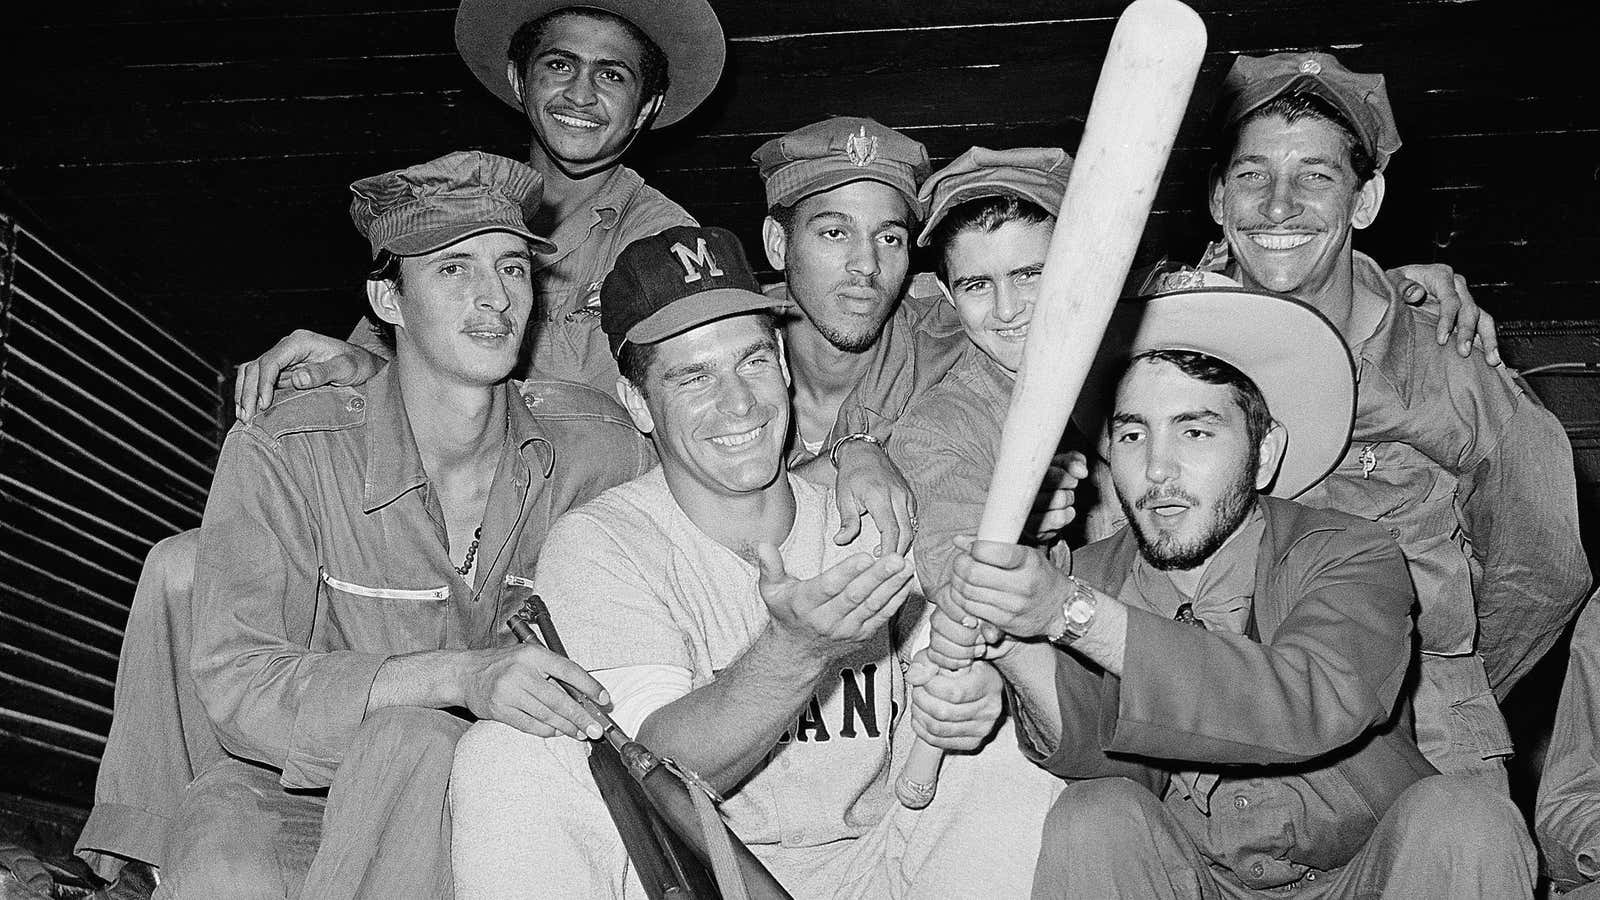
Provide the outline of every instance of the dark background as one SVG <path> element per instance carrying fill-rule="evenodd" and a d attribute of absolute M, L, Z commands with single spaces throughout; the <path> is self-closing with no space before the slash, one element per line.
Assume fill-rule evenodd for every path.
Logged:
<path fill-rule="evenodd" d="M 362 307 L 363 244 L 345 217 L 349 181 L 463 147 L 525 158 L 528 129 L 518 114 L 483 91 L 454 53 L 449 0 L 122 0 L 98 4 L 36 3 L 6 24 L 2 66 L 9 97 L 0 109 L 0 180 L 43 220 L 201 351 L 225 363 L 252 357 L 294 326 L 314 326 L 343 336 Z M 1353 69 L 1386 73 L 1404 146 L 1393 161 L 1385 210 L 1359 244 L 1386 264 L 1441 260 L 1465 271 L 1485 306 L 1506 319 L 1589 319 L 1596 279 L 1600 105 L 1589 42 L 1557 3 L 1452 0 L 1336 2 L 1325 0 L 1199 0 L 1211 45 L 1144 247 L 1191 257 L 1215 231 L 1203 211 L 1206 140 L 1201 124 L 1232 55 L 1309 47 L 1331 49 Z M 1124 0 L 891 0 L 797 3 L 790 0 L 716 1 L 729 41 L 728 65 L 718 92 L 689 120 L 643 140 L 628 162 L 703 222 L 732 228 L 756 251 L 762 192 L 748 154 L 769 137 L 832 114 L 868 115 L 924 141 L 938 165 L 970 146 L 1076 145 L 1111 28 Z"/>
<path fill-rule="evenodd" d="M 0 203 L 224 373 L 299 325 L 343 336 L 362 310 L 365 246 L 346 216 L 349 181 L 466 147 L 525 157 L 527 124 L 481 88 L 454 54 L 449 0 L 117 0 L 101 3 L 32 3 L 0 22 Z M 1523 366 L 1600 358 L 1600 323 L 1594 309 L 1600 248 L 1600 99 L 1591 39 L 1564 4 L 1491 0 L 1273 0 L 1197 0 L 1212 42 L 1141 251 L 1192 259 L 1217 231 L 1204 211 L 1207 137 L 1201 125 L 1232 56 L 1302 48 L 1331 49 L 1354 70 L 1385 72 L 1404 145 L 1391 164 L 1385 209 L 1357 245 L 1385 263 L 1446 261 L 1467 275 L 1478 300 L 1502 321 L 1512 357 Z M 1075 145 L 1121 0 L 892 0 L 798 3 L 785 0 L 714 0 L 730 40 L 722 87 L 686 122 L 642 139 L 628 162 L 701 220 L 740 233 L 758 264 L 762 192 L 748 155 L 765 139 L 832 114 L 868 115 L 926 142 L 937 166 L 969 146 Z M 90 635 L 98 651 L 44 661 L 32 639 L 0 639 L 5 663 L 39 672 L 6 708 L 105 733 L 116 630 Z M 94 741 L 45 736 L 77 754 L 58 755 L 42 737 L 0 767 L 0 794 L 81 808 L 91 802 Z M 1594 511 L 1600 462 L 1600 407 L 1593 377 L 1547 374 L 1532 382 L 1566 423 L 1577 451 L 1585 510 Z M 1559 651 L 1509 706 L 1526 760 L 1533 763 L 1563 667 Z M 149 523 L 129 525 L 130 544 L 101 592 L 125 603 L 144 548 L 168 532 Z M 4 582 L 55 596 L 39 573 L 78 569 L 43 540 Z M 85 603 L 91 614 L 120 630 L 119 609 Z M 40 636 L 57 627 L 38 610 L 25 613 Z M 68 694 L 92 699 L 95 709 L 74 707 Z M 197 516 L 200 497 L 176 490 Z"/>

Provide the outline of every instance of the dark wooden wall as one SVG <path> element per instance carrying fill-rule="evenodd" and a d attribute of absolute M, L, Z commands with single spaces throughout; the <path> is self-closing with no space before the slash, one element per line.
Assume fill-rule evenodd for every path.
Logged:
<path fill-rule="evenodd" d="M 344 216 L 348 181 L 464 146 L 522 156 L 527 126 L 479 87 L 453 53 L 450 0 L 112 0 L 99 4 L 37 4 L 9 14 L 0 48 L 0 182 L 206 354 L 231 363 L 255 354 L 292 326 L 308 325 L 343 333 L 359 308 L 363 246 Z M 1467 272 L 1487 306 L 1503 318 L 1576 318 L 1594 315 L 1600 113 L 1590 47 L 1579 45 L 1578 17 L 1559 4 L 1502 0 L 1198 0 L 1212 46 L 1146 240 L 1146 251 L 1193 255 L 1214 230 L 1202 212 L 1206 140 L 1200 124 L 1232 55 L 1311 46 L 1333 49 L 1355 69 L 1386 72 L 1405 145 L 1393 162 L 1386 210 L 1361 243 L 1385 262 L 1443 260 Z M 972 145 L 1075 144 L 1115 15 L 1124 0 L 892 0 L 796 3 L 789 0 L 716 0 L 730 40 L 729 67 L 713 100 L 683 124 L 642 142 L 633 164 L 705 222 L 730 226 L 753 244 L 762 208 L 749 152 L 771 136 L 833 113 L 867 114 L 921 138 L 939 163 Z"/>

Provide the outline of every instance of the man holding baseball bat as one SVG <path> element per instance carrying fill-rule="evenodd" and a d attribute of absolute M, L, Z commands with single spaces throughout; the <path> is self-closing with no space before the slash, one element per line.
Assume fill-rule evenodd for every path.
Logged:
<path fill-rule="evenodd" d="M 999 711 L 998 677 L 979 667 L 935 679 L 907 715 L 906 681 L 930 675 L 928 662 L 906 658 L 913 564 L 891 550 L 872 556 L 878 536 L 871 526 L 844 547 L 834 543 L 828 492 L 786 471 L 784 460 L 789 427 L 788 371 L 772 316 L 780 302 L 760 293 L 736 240 L 720 228 L 675 228 L 629 246 L 605 285 L 604 326 L 620 356 L 619 395 L 661 456 L 661 468 L 609 492 L 557 523 L 541 555 L 536 582 L 575 660 L 589 668 L 614 699 L 613 718 L 654 750 L 697 772 L 727 798 L 722 808 L 730 825 L 795 897 L 1015 896 L 1029 884 L 1042 817 L 1059 784 L 1024 760 L 1008 740 L 950 766 L 940 801 L 920 812 L 896 804 L 889 778 L 913 732 L 946 749 L 973 749 L 990 733 Z M 632 881 L 621 846 L 574 742 L 540 739 L 489 723 L 470 731 L 459 747 L 453 780 L 457 889 L 461 897 L 624 896 Z M 499 860 L 540 859 L 548 874 L 533 880 Z"/>
<path fill-rule="evenodd" d="M 1318 480 L 1341 458 L 1356 389 L 1347 349 L 1329 322 L 1304 303 L 1264 293 L 1214 289 L 1175 293 L 1122 305 L 1102 348 L 1102 362 L 1121 369 L 1109 418 L 1109 457 L 1115 489 L 1129 526 L 1054 563 L 1039 549 L 959 538 L 946 607 L 958 627 L 936 630 L 930 654 L 954 664 L 972 655 L 961 622 L 988 621 L 1008 636 L 984 651 L 1005 676 L 1027 732 L 1027 748 L 1045 768 L 1070 780 L 1047 820 L 1034 897 L 1331 897 L 1508 898 L 1532 896 L 1535 856 L 1515 806 L 1476 777 L 1439 775 L 1417 749 L 1401 692 L 1410 660 L 1413 596 L 1403 556 L 1383 529 L 1357 518 L 1284 501 Z"/>
<path fill-rule="evenodd" d="M 1352 237 L 1376 218 L 1386 189 L 1383 169 L 1400 143 L 1382 76 L 1351 72 L 1327 53 L 1284 53 L 1262 58 L 1237 58 L 1218 104 L 1221 160 L 1214 173 L 1210 210 L 1225 234 L 1233 264 L 1228 271 L 1245 285 L 1291 294 L 1322 312 L 1337 327 L 1356 358 L 1359 400 L 1350 446 L 1337 470 L 1300 499 L 1378 522 L 1402 545 L 1418 595 L 1422 664 L 1413 697 L 1419 745 L 1441 772 L 1479 772 L 1504 786 L 1511 741 L 1497 704 L 1552 645 L 1587 593 L 1592 580 L 1579 538 L 1575 479 L 1570 445 L 1561 425 L 1509 371 L 1464 358 L 1435 343 L 1435 316 L 1401 302 L 1372 259 L 1353 250 Z"/>
<path fill-rule="evenodd" d="M 224 444 L 200 533 L 190 669 L 221 748 L 183 791 L 162 856 L 160 897 L 449 897 L 451 889 L 444 797 L 454 744 L 470 722 L 453 708 L 539 734 L 598 735 L 596 723 L 547 678 L 558 677 L 594 698 L 605 693 L 580 667 L 537 646 L 514 646 L 504 633 L 501 591 L 528 570 L 553 517 L 651 466 L 652 456 L 607 397 L 579 384 L 508 382 L 533 303 L 532 258 L 548 244 L 525 224 L 540 198 L 541 176 L 521 163 L 474 150 L 354 182 L 350 215 L 371 246 L 377 272 L 366 290 L 374 315 L 395 327 L 395 361 L 365 385 L 306 391 L 233 428 Z"/>

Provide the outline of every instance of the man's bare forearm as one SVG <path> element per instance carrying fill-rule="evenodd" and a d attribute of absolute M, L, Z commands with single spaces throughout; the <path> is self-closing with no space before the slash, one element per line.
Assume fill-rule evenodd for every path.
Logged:
<path fill-rule="evenodd" d="M 1018 707 L 1014 712 L 1018 717 L 1021 729 L 1039 754 L 1046 757 L 1053 755 L 1059 747 L 1062 720 L 1055 682 L 1058 651 L 1045 641 L 1022 642 L 994 663 L 1010 688 Z"/>
<path fill-rule="evenodd" d="M 827 660 L 808 657 L 769 625 L 750 648 L 711 682 L 653 712 L 641 725 L 639 739 L 659 754 L 671 757 L 701 775 L 719 791 L 732 791 L 768 754 L 802 707 L 812 698 L 815 686 L 827 668 Z"/>
<path fill-rule="evenodd" d="M 366 709 L 368 714 L 384 707 L 413 706 L 437 709 L 464 705 L 464 687 L 467 677 L 467 667 L 472 651 L 452 650 L 421 651 L 392 657 L 382 663 L 373 682 Z"/>

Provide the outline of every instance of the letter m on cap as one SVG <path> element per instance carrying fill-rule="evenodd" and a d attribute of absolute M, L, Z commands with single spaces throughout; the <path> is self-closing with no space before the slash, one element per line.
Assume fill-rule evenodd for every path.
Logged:
<path fill-rule="evenodd" d="M 701 280 L 703 271 L 714 277 L 719 277 L 725 275 L 708 249 L 706 240 L 702 237 L 697 240 L 696 248 L 691 251 L 683 242 L 675 242 L 669 248 L 679 261 L 685 273 L 683 280 L 686 284 Z"/>

